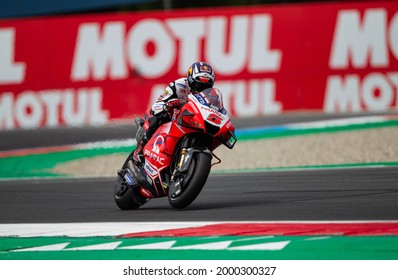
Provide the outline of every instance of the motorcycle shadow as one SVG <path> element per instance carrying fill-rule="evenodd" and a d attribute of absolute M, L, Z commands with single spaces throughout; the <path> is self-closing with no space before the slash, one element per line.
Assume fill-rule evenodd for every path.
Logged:
<path fill-rule="evenodd" d="M 153 201 L 155 203 L 151 204 L 151 201 L 144 205 L 140 208 L 133 211 L 171 211 L 169 210 L 176 211 L 201 211 L 206 210 L 204 211 L 219 209 L 228 209 L 232 208 L 241 207 L 241 205 L 237 205 L 236 203 L 228 202 L 210 202 L 212 203 L 206 202 L 198 202 L 200 201 L 195 202 L 187 207 L 182 209 L 175 209 L 168 204 L 167 200 L 162 203 L 161 204 L 158 199 L 158 201 Z"/>

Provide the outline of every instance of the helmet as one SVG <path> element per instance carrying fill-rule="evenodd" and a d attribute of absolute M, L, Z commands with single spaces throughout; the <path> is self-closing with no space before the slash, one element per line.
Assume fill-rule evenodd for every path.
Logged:
<path fill-rule="evenodd" d="M 212 67 L 208 64 L 204 62 L 196 62 L 191 65 L 191 66 L 188 71 L 187 76 L 187 82 L 189 87 L 192 92 L 200 92 L 208 88 L 212 88 L 214 84 L 215 79 L 215 75 Z"/>

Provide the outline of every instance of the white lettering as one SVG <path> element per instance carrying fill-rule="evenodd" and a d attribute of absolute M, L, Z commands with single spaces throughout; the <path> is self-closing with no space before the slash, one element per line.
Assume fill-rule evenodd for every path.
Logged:
<path fill-rule="evenodd" d="M 59 126 L 59 110 L 61 102 L 61 95 L 59 90 L 49 90 L 47 91 L 42 91 L 41 96 L 41 98 L 47 110 L 46 126 L 49 127 L 55 127 Z"/>
<path fill-rule="evenodd" d="M 102 90 L 99 88 L 93 88 L 91 89 L 87 89 L 88 93 L 90 96 L 91 101 L 89 102 L 88 115 L 88 123 L 98 125 L 107 123 L 107 122 L 109 118 L 109 113 L 106 111 L 102 110 L 102 95 L 103 97 Z"/>
<path fill-rule="evenodd" d="M 181 75 L 186 75 L 186 71 L 192 63 L 192 62 L 200 60 L 201 42 L 205 34 L 205 22 L 204 18 L 189 18 L 187 19 L 179 19 L 167 20 L 166 22 L 168 26 L 172 31 L 175 36 L 179 39 L 180 43 L 179 57 L 178 72 Z"/>
<path fill-rule="evenodd" d="M 384 111 L 389 109 L 394 106 L 394 86 L 396 91 L 395 98 L 397 100 L 398 90 L 398 72 L 386 73 L 388 74 L 378 73 L 370 73 L 361 79 L 359 75 L 331 76 L 328 78 L 325 96 L 324 107 L 324 111 L 328 113 L 343 112 L 379 111 Z"/>
<path fill-rule="evenodd" d="M 103 80 L 108 77 L 112 79 L 119 79 L 127 77 L 128 73 L 128 68 L 125 62 L 124 51 L 124 40 L 125 26 L 123 22 L 111 22 L 104 25 L 102 34 L 100 34 L 100 24 L 93 23 L 83 24 L 79 28 L 72 69 L 71 78 L 74 81 L 86 81 L 90 79 L 97 80 Z"/>
<path fill-rule="evenodd" d="M 164 161 L 165 159 L 158 155 L 159 154 L 153 153 L 145 149 L 144 152 L 144 156 L 148 156 L 150 158 L 163 165 L 164 165 Z"/>
<path fill-rule="evenodd" d="M 130 28 L 125 37 L 125 22 L 111 22 L 103 24 L 102 29 L 100 23 L 90 23 L 82 24 L 79 28 L 71 72 L 71 81 L 103 80 L 108 78 L 113 79 L 127 79 L 129 74 L 129 69 L 133 70 L 144 78 L 153 79 L 161 77 L 169 72 L 177 61 L 179 74 L 184 76 L 191 63 L 202 59 L 212 64 L 218 74 L 225 75 L 235 75 L 246 69 L 250 72 L 255 73 L 279 71 L 281 65 L 282 51 L 270 49 L 271 41 L 271 29 L 272 17 L 266 13 L 257 15 L 237 15 L 230 18 L 221 16 L 182 18 L 173 18 L 162 21 L 153 18 L 140 20 Z"/>
<path fill-rule="evenodd" d="M 147 78 L 156 78 L 160 77 L 168 72 L 172 66 L 176 58 L 176 49 L 175 44 L 161 21 L 154 19 L 149 19 L 138 22 L 129 32 L 127 41 L 128 45 L 128 56 L 132 67 L 136 69 L 138 73 Z M 154 47 L 154 54 L 149 54 L 147 50 L 148 43 L 153 43 Z"/>
<path fill-rule="evenodd" d="M 64 94 L 63 111 L 62 116 L 65 122 L 69 126 L 77 126 L 85 122 L 86 118 L 86 105 L 88 102 L 88 92 L 84 89 L 79 92 L 81 94 L 78 94 L 71 89 L 67 89 L 69 90 L 65 90 Z"/>
<path fill-rule="evenodd" d="M 226 45 L 227 31 L 227 19 L 224 17 L 213 17 L 209 19 L 208 37 L 205 45 L 206 47 L 205 52 L 207 56 L 207 60 L 212 64 L 216 72 L 219 71 L 224 74 L 229 75 L 237 74 L 244 68 L 246 60 L 248 35 L 248 25 L 249 21 L 247 16 L 234 16 L 231 20 L 231 24 L 229 40 L 230 43 L 228 47 Z M 228 48 L 228 52 L 224 51 Z"/>
<path fill-rule="evenodd" d="M 393 101 L 393 90 L 391 86 L 388 82 L 385 76 L 379 73 L 374 73 L 367 75 L 364 79 L 362 87 L 363 100 L 365 105 L 369 111 L 379 111 L 388 110 L 389 106 Z"/>
<path fill-rule="evenodd" d="M 35 96 L 33 92 L 27 92 L 17 99 L 15 106 L 16 114 L 16 118 L 21 128 L 34 128 L 39 126 L 42 120 L 43 114 L 43 109 L 39 100 Z"/>
<path fill-rule="evenodd" d="M 23 82 L 25 77 L 26 68 L 26 64 L 22 62 L 14 63 L 14 55 L 15 34 L 15 30 L 11 28 L 2 28 L 0 31 L 0 84 L 17 84 Z"/>
<path fill-rule="evenodd" d="M 282 111 L 282 104 L 275 100 L 275 81 L 271 79 L 265 79 L 263 80 L 252 80 L 247 84 L 243 81 L 238 81 L 234 83 L 233 92 L 234 90 L 234 105 L 233 107 L 237 117 L 250 117 L 262 115 L 266 115 L 277 114 Z"/>
<path fill-rule="evenodd" d="M 344 78 L 339 76 L 330 76 L 327 81 L 324 105 L 324 111 L 328 113 L 339 112 L 357 112 L 361 111 L 360 105 L 359 92 L 359 76 L 355 75 L 348 75 Z"/>
<path fill-rule="evenodd" d="M 395 108 L 398 109 L 398 73 L 389 73 L 388 76 L 390 80 L 393 84 L 395 88 L 395 97 L 396 101 Z"/>
<path fill-rule="evenodd" d="M 248 68 L 252 73 L 262 72 L 279 71 L 281 64 L 282 52 L 279 50 L 270 50 L 271 32 L 271 25 L 272 17 L 268 15 L 255 15 L 252 19 L 252 25 L 251 46 L 250 59 Z"/>
<path fill-rule="evenodd" d="M 352 67 L 359 69 L 365 68 L 369 63 L 373 67 L 387 67 L 389 63 L 389 56 L 387 44 L 387 30 L 386 32 L 387 15 L 385 9 L 367 9 L 361 25 L 360 14 L 358 10 L 346 10 L 339 12 L 334 36 L 329 64 L 332 69 L 347 69 L 351 60 Z"/>
<path fill-rule="evenodd" d="M 12 107 L 13 107 L 14 99 L 12 93 L 4 93 L 0 95 L 0 130 L 2 130 L 2 128 L 6 129 L 6 130 L 14 128 L 13 112 Z"/>
<path fill-rule="evenodd" d="M 216 87 L 219 88 L 223 95 L 223 100 L 224 106 L 231 116 L 240 117 L 254 117 L 281 113 L 283 106 L 281 102 L 275 100 L 275 81 L 271 79 L 262 79 L 264 80 L 234 81 L 227 81 L 219 82 Z"/>
<path fill-rule="evenodd" d="M 393 17 L 390 23 L 389 36 L 390 48 L 396 59 L 398 60 L 398 13 L 396 13 Z"/>
<path fill-rule="evenodd" d="M 274 80 L 270 79 L 267 79 L 262 81 L 261 85 L 263 88 L 262 87 L 263 97 L 263 105 L 258 109 L 264 114 L 271 115 L 278 114 L 282 112 L 283 107 L 281 102 L 275 100 L 276 90 L 276 84 Z"/>
<path fill-rule="evenodd" d="M 106 123 L 108 120 L 108 112 L 102 109 L 102 92 L 100 88 L 84 88 L 76 90 L 71 89 L 59 90 L 46 90 L 37 92 L 31 91 L 25 91 L 18 95 L 10 93 L 2 93 L 0 96 L 0 130 L 6 130 L 18 127 L 24 128 L 51 127 L 58 127 L 62 125 L 71 126 L 93 125 Z"/>
<path fill-rule="evenodd" d="M 238 106 L 234 106 L 235 112 L 237 116 L 244 117 L 250 117 L 253 113 L 257 111 L 257 106 L 259 99 L 260 90 L 257 81 L 251 81 L 250 85 L 246 85 L 246 82 L 242 80 L 243 81 L 236 81 L 233 86 L 234 96 L 234 104 L 239 104 Z M 246 88 L 249 87 L 249 90 Z"/>

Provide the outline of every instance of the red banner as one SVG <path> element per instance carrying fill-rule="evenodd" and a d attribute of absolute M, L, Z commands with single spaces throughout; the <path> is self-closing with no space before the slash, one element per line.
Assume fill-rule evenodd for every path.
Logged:
<path fill-rule="evenodd" d="M 0 129 L 48 127 L 101 124 L 143 113 L 145 109 L 162 91 L 169 82 L 185 75 L 190 64 L 196 61 L 206 61 L 214 67 L 216 74 L 216 86 L 223 92 L 225 106 L 233 117 L 255 117 L 295 110 L 319 110 L 330 113 L 397 110 L 398 103 L 398 1 L 363 2 L 359 2 L 264 6 L 157 12 L 72 16 L 4 21 L 0 21 Z"/>

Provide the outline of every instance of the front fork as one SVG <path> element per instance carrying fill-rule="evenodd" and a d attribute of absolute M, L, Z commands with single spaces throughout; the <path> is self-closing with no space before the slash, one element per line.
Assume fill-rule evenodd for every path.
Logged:
<path fill-rule="evenodd" d="M 171 177 L 170 187 L 169 191 L 172 198 L 175 198 L 182 194 L 183 189 L 182 188 L 185 180 L 189 178 L 190 174 L 188 174 L 192 161 L 194 157 L 194 154 L 199 153 L 206 153 L 212 157 L 211 151 L 207 148 L 195 148 L 191 147 L 194 146 L 196 139 L 188 137 L 183 140 L 179 159 Z"/>
<path fill-rule="evenodd" d="M 177 174 L 186 173 L 189 167 L 192 154 L 187 152 L 192 149 L 192 148 L 195 141 L 195 138 L 191 137 L 185 137 L 182 142 L 181 145 L 179 160 L 178 161 L 171 178 L 173 180 Z"/>

